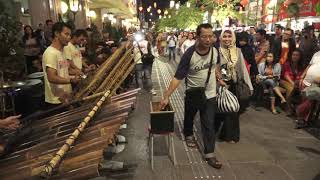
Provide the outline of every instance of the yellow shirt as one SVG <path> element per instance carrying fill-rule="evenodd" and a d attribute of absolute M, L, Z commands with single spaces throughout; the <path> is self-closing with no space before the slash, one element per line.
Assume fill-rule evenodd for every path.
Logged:
<path fill-rule="evenodd" d="M 46 67 L 49 67 L 54 69 L 57 70 L 58 76 L 65 78 L 69 78 L 69 74 L 68 69 L 70 64 L 69 61 L 64 58 L 62 51 L 60 51 L 55 48 L 51 46 L 49 46 L 45 51 L 43 55 L 43 64 L 44 74 L 45 94 L 45 101 L 52 104 L 59 104 L 62 102 L 58 99 L 65 94 L 70 94 L 72 93 L 72 89 L 71 84 L 58 84 L 50 83 L 47 76 Z"/>

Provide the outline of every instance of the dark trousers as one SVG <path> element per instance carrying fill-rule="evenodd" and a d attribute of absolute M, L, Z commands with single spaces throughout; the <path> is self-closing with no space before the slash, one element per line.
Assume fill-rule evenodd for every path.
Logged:
<path fill-rule="evenodd" d="M 203 138 L 204 146 L 204 153 L 207 154 L 212 153 L 214 152 L 215 144 L 215 118 L 216 102 L 216 98 L 212 98 L 207 100 L 205 104 L 200 107 L 196 107 L 193 102 L 193 99 L 187 96 L 185 98 L 185 104 L 184 125 L 184 133 L 185 137 L 193 135 L 193 121 L 195 116 L 198 111 L 200 111 L 200 113 L 201 129 Z"/>

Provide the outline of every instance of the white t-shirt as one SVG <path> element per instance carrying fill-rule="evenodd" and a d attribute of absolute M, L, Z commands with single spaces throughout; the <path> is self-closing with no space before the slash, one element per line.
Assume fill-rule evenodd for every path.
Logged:
<path fill-rule="evenodd" d="M 320 76 L 320 51 L 316 53 L 315 53 L 312 58 L 310 62 L 310 66 L 311 65 L 307 71 L 306 75 L 303 81 L 303 82 L 306 86 L 310 86 L 315 83 L 315 79 L 319 78 Z"/>
<path fill-rule="evenodd" d="M 181 52 L 184 53 L 185 53 L 185 52 L 187 49 L 195 44 L 195 40 L 194 39 L 190 40 L 189 39 L 185 40 L 181 46 Z"/>
<path fill-rule="evenodd" d="M 45 101 L 52 104 L 60 104 L 59 97 L 65 94 L 70 94 L 72 93 L 72 89 L 71 84 L 58 84 L 50 83 L 47 76 L 46 67 L 49 67 L 54 69 L 57 70 L 58 76 L 65 78 L 69 78 L 69 73 L 68 69 L 70 65 L 69 61 L 64 58 L 63 53 L 57 49 L 51 46 L 49 46 L 45 51 L 43 55 L 43 63 L 42 63 L 44 71 L 45 96 Z"/>
<path fill-rule="evenodd" d="M 320 64 L 320 51 L 319 51 L 315 53 L 312 58 L 310 62 L 310 65 L 315 64 Z"/>
<path fill-rule="evenodd" d="M 173 35 L 174 36 L 168 36 L 167 40 L 168 42 L 168 47 L 175 47 L 176 45 L 177 38 Z"/>
<path fill-rule="evenodd" d="M 138 47 L 138 45 L 139 43 L 139 46 L 143 54 L 147 54 L 148 52 L 148 48 L 147 50 L 148 45 L 148 41 L 146 40 L 142 40 L 138 42 L 138 44 L 135 42 L 134 43 L 134 47 L 138 48 L 138 51 L 140 51 Z"/>
<path fill-rule="evenodd" d="M 74 62 L 75 66 L 81 70 L 82 68 L 82 58 L 81 51 L 74 45 L 70 42 L 69 42 L 67 46 L 64 47 L 63 53 L 66 59 L 68 60 L 72 60 Z"/>

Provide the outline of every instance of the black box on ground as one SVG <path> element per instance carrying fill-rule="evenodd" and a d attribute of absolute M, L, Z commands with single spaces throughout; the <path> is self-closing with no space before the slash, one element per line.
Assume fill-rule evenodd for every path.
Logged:
<path fill-rule="evenodd" d="M 174 112 L 171 105 L 169 103 L 167 106 L 164 110 L 161 110 L 160 107 L 160 102 L 150 102 L 150 109 L 151 107 L 150 114 L 150 129 L 151 133 L 158 134 L 172 132 L 174 132 Z"/>

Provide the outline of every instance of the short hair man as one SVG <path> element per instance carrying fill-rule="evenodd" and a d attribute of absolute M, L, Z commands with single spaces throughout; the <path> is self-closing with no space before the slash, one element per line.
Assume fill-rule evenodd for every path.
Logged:
<path fill-rule="evenodd" d="M 80 80 L 76 78 L 70 78 L 69 73 L 69 68 L 70 64 L 68 60 L 64 58 L 63 51 L 63 47 L 67 45 L 71 37 L 71 28 L 66 24 L 62 22 L 58 22 L 53 25 L 52 29 L 53 35 L 53 40 L 51 44 L 45 51 L 43 55 L 43 68 L 45 76 L 44 75 L 45 89 L 45 101 L 47 104 L 48 108 L 67 102 L 72 91 L 71 83 L 75 83 Z"/>
<path fill-rule="evenodd" d="M 283 33 L 282 38 L 275 41 L 272 48 L 272 51 L 274 55 L 274 60 L 282 65 L 286 63 L 288 58 L 291 57 L 293 51 L 296 47 L 295 41 L 293 39 L 293 32 L 290 28 L 286 28 Z"/>
<path fill-rule="evenodd" d="M 70 66 L 74 72 L 74 74 L 82 74 L 82 71 L 86 72 L 92 70 L 90 69 L 94 68 L 94 65 L 89 67 L 85 62 L 83 58 L 82 57 L 81 52 L 79 49 L 79 45 L 81 45 L 88 37 L 88 36 L 87 32 L 83 29 L 77 29 L 72 35 L 72 37 L 67 46 L 65 46 L 63 52 L 67 60 L 70 60 Z M 84 66 L 84 70 L 83 68 Z"/>
<path fill-rule="evenodd" d="M 195 114 L 200 110 L 200 117 L 202 129 L 204 146 L 204 151 L 205 157 L 209 165 L 218 169 L 223 165 L 214 157 L 215 139 L 215 127 L 214 129 L 216 102 L 216 78 L 216 73 L 220 75 L 219 65 L 217 65 L 219 60 L 218 51 L 213 46 L 213 36 L 212 26 L 209 24 L 200 24 L 197 28 L 196 32 L 198 41 L 195 45 L 190 47 L 183 55 L 182 57 L 175 75 L 170 84 L 161 101 L 161 108 L 164 108 L 169 102 L 169 97 L 181 83 L 184 78 L 186 78 L 186 91 L 185 106 L 184 129 L 184 135 L 188 146 L 193 147 L 197 145 L 193 136 L 193 122 Z M 201 93 L 201 97 L 192 96 L 192 91 L 198 89 L 202 89 Z M 204 99 L 204 101 L 199 102 L 198 98 Z M 199 104 L 195 105 L 196 100 Z M 218 82 L 223 83 L 223 80 Z M 209 71 L 214 73 L 210 74 Z"/>

